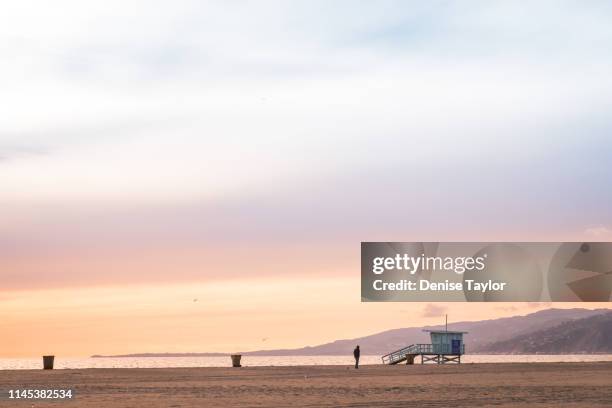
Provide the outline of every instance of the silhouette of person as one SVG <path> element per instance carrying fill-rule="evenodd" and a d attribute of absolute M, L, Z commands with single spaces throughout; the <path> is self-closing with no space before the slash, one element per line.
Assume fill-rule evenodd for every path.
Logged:
<path fill-rule="evenodd" d="M 360 349 L 359 345 L 357 345 L 353 353 L 355 360 L 355 369 L 358 369 L 359 367 Z"/>

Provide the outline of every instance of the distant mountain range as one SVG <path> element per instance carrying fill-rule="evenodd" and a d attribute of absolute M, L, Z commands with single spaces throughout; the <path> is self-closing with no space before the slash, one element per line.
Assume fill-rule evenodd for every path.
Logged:
<path fill-rule="evenodd" d="M 473 354 L 563 354 L 592 353 L 612 353 L 612 311 L 605 309 L 590 310 L 586 309 L 548 309 L 527 315 L 471 322 L 461 322 L 449 324 L 448 330 L 465 331 L 469 333 L 465 335 L 466 352 Z M 275 356 L 287 356 L 338 355 L 351 354 L 354 347 L 359 344 L 363 355 L 382 355 L 414 343 L 429 343 L 429 335 L 422 330 L 442 330 L 445 326 L 425 326 L 395 329 L 359 338 L 339 340 L 324 344 L 296 349 L 284 349 L 243 352 L 242 355 Z M 91 357 L 174 357 L 197 356 L 223 356 L 227 353 L 144 353 L 114 356 L 105 356 L 95 355 Z"/>
<path fill-rule="evenodd" d="M 554 327 L 520 335 L 507 340 L 499 341 L 481 348 L 482 352 L 513 354 L 565 354 L 584 353 L 588 354 L 605 353 L 612 353 L 612 312 L 602 314 L 580 319 L 567 321 Z"/>

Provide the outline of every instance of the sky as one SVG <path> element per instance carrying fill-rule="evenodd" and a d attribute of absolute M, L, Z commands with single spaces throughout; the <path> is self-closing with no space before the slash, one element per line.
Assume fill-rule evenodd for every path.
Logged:
<path fill-rule="evenodd" d="M 53 2 L 11 1 L 0 5 L 0 234 L 0 325 L 3 356 L 37 356 L 44 352 L 78 355 L 165 351 L 227 351 L 304 346 L 401 327 L 438 323 L 445 310 L 456 321 L 522 314 L 552 306 L 543 304 L 361 304 L 359 300 L 359 250 L 361 241 L 567 241 L 612 240 L 611 135 L 612 72 L 612 5 L 605 1 L 474 2 L 355 1 L 122 1 L 86 2 L 60 0 Z"/>

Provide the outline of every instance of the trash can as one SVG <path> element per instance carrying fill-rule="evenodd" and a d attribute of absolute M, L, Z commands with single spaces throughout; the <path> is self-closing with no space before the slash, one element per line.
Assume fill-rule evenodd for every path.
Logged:
<path fill-rule="evenodd" d="M 232 365 L 234 367 L 241 367 L 240 360 L 241 362 L 241 355 L 239 354 L 233 354 L 231 355 Z"/>
<path fill-rule="evenodd" d="M 47 370 L 53 369 L 54 361 L 54 356 L 52 355 L 46 355 L 48 356 L 43 356 L 43 367 L 46 371 Z"/>

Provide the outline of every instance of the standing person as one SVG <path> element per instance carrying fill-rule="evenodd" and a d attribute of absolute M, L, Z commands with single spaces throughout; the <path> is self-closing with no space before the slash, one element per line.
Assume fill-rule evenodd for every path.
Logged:
<path fill-rule="evenodd" d="M 353 352 L 355 360 L 355 369 L 358 369 L 359 367 L 360 349 L 359 345 L 357 345 Z"/>

